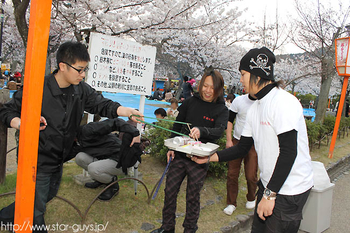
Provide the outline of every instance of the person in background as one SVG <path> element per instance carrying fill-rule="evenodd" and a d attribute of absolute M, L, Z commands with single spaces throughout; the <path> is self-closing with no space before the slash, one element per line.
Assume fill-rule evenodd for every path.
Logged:
<path fill-rule="evenodd" d="M 0 87 L 4 87 L 5 85 L 6 76 L 4 74 L 3 76 L 0 70 Z"/>
<path fill-rule="evenodd" d="M 165 101 L 169 102 L 173 97 L 173 95 L 170 89 L 168 90 L 166 91 L 168 92 L 166 92 L 164 97 Z"/>
<path fill-rule="evenodd" d="M 345 108 L 345 117 L 349 117 L 349 101 L 350 100 L 346 99 Z"/>
<path fill-rule="evenodd" d="M 224 80 L 221 74 L 211 67 L 205 70 L 199 85 L 199 93 L 195 93 L 192 97 L 186 99 L 178 109 L 180 111 L 175 121 L 190 123 L 192 128 L 191 131 L 186 124 L 174 123 L 173 127 L 173 131 L 187 134 L 192 138 L 200 140 L 203 143 L 214 142 L 221 137 L 226 127 L 228 118 L 228 111 L 225 105 L 223 95 Z M 175 225 L 177 197 L 181 184 L 187 175 L 186 202 L 186 213 L 183 225 L 185 233 L 189 233 L 196 232 L 198 228 L 197 223 L 200 211 L 200 193 L 208 170 L 209 164 L 199 165 L 191 161 L 190 156 L 178 151 L 169 150 L 167 154 L 168 159 L 173 158 L 168 171 L 166 182 L 162 224 L 161 228 L 152 231 L 152 233 L 168 233 L 175 232 Z M 172 133 L 171 138 L 178 134 Z M 201 232 L 205 231 L 204 228 Z"/>
<path fill-rule="evenodd" d="M 257 186 L 257 166 L 257 155 L 253 145 L 247 154 L 244 158 L 228 161 L 227 184 L 227 206 L 224 210 L 224 214 L 231 215 L 235 210 L 237 206 L 238 186 L 238 180 L 241 168 L 242 161 L 244 161 L 244 167 L 245 175 L 247 183 L 247 191 L 246 199 L 247 197 L 246 208 L 249 209 L 253 209 L 255 206 L 255 194 Z M 226 137 L 226 148 L 229 148 L 238 143 L 240 139 L 243 129 L 245 122 L 246 117 L 249 107 L 254 103 L 255 99 L 248 94 L 244 94 L 234 99 L 229 109 L 229 119 L 227 124 Z M 232 135 L 233 123 L 235 121 L 234 127 L 233 138 Z M 249 87 L 247 87 L 246 90 L 247 91 Z"/>
<path fill-rule="evenodd" d="M 185 76 L 183 77 L 182 92 L 184 99 L 186 99 L 192 96 L 193 90 L 192 85 L 189 83 L 188 82 L 189 79 L 188 76 Z"/>
<path fill-rule="evenodd" d="M 17 81 L 15 77 L 13 76 L 15 75 L 9 75 L 9 81 L 8 79 L 9 83 L 11 81 L 16 82 Z"/>
<path fill-rule="evenodd" d="M 178 108 L 178 100 L 176 98 L 172 98 L 170 101 L 171 105 L 170 104 L 170 108 L 168 108 L 166 114 L 167 112 L 167 116 L 172 117 L 177 117 L 179 112 L 177 108 Z"/>
<path fill-rule="evenodd" d="M 143 116 L 140 112 L 133 109 L 121 106 L 120 104 L 104 97 L 83 81 L 90 59 L 86 46 L 78 42 L 64 42 L 58 49 L 56 57 L 57 69 L 51 74 L 45 77 L 43 91 L 42 107 L 40 121 L 40 126 L 37 167 L 36 179 L 33 223 L 36 229 L 41 228 L 45 230 L 33 232 L 47 232 L 44 217 L 47 203 L 56 196 L 60 185 L 62 175 L 63 163 L 70 159 L 73 146 L 84 111 L 91 113 L 97 113 L 101 116 L 111 118 L 116 118 L 120 116 L 131 117 L 134 121 L 143 120 L 143 117 L 137 118 L 133 115 Z M 23 88 L 14 93 L 13 98 L 0 109 L 0 118 L 6 126 L 19 130 L 21 125 L 21 115 Z M 0 224 L 13 224 L 14 220 L 15 202 L 0 210 Z"/>
<path fill-rule="evenodd" d="M 20 72 L 15 72 L 15 74 L 13 76 L 15 80 L 13 81 L 16 81 L 18 83 L 22 82 L 21 81 L 22 76 Z"/>
<path fill-rule="evenodd" d="M 303 109 L 297 98 L 280 87 L 283 83 L 275 81 L 273 76 L 275 56 L 268 48 L 264 47 L 250 50 L 241 60 L 239 69 L 241 73 L 241 81 L 244 87 L 249 87 L 249 94 L 257 99 L 248 110 L 246 120 L 239 143 L 237 145 L 215 153 L 209 157 L 210 162 L 228 161 L 242 157 L 246 155 L 254 143 L 258 156 L 258 161 L 260 173 L 260 179 L 258 183 L 257 204 L 255 208 L 251 233 L 263 232 L 268 233 L 276 232 L 291 233 L 297 233 L 302 219 L 302 211 L 313 186 L 313 172 L 309 150 L 306 124 L 303 114 Z M 200 164 L 207 163 L 208 158 L 203 157 L 193 157 L 192 160 Z"/>
<path fill-rule="evenodd" d="M 157 88 L 154 92 L 152 98 L 152 99 L 157 100 L 162 100 L 162 93 L 161 93 L 159 88 Z"/>
<path fill-rule="evenodd" d="M 196 86 L 196 80 L 195 79 L 191 79 L 187 82 L 191 85 L 192 88 Z"/>
<path fill-rule="evenodd" d="M 122 141 L 117 135 L 112 133 L 114 131 L 118 131 L 119 133 L 123 133 L 123 138 L 126 134 L 130 135 L 134 142 L 141 140 L 138 138 L 140 135 L 138 130 L 134 126 L 119 118 L 112 119 L 108 119 L 97 122 L 91 122 L 78 128 L 77 140 L 79 145 L 76 149 L 77 153 L 75 160 L 76 164 L 85 169 L 94 181 L 92 182 L 85 183 L 85 187 L 93 189 L 103 186 L 107 186 L 118 179 L 117 175 L 123 174 L 122 170 L 117 168 L 120 163 L 120 155 L 123 151 Z M 111 200 L 119 191 L 119 184 L 115 183 L 104 192 L 98 196 L 98 200 L 106 201 Z M 138 143 L 133 143 L 132 147 L 137 148 L 141 145 Z M 131 154 L 138 158 L 139 154 Z M 142 153 L 140 148 L 139 152 Z M 130 147 L 130 144 L 126 145 Z"/>
<path fill-rule="evenodd" d="M 156 117 L 156 118 L 160 119 L 164 119 L 167 115 L 166 110 L 165 112 L 164 108 L 159 108 L 155 110 L 154 114 Z"/>
<path fill-rule="evenodd" d="M 231 93 L 229 93 L 226 98 L 225 100 L 225 104 L 227 108 L 230 108 L 232 102 L 235 98 L 235 95 Z"/>

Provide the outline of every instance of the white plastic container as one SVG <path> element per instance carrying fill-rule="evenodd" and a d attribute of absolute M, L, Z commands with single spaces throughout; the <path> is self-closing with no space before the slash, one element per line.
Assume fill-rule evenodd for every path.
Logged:
<path fill-rule="evenodd" d="M 332 202 L 334 184 L 330 183 L 328 175 L 322 163 L 313 161 L 314 177 L 314 182 L 315 186 L 311 190 L 310 194 L 306 203 L 303 209 L 303 219 L 300 225 L 300 229 L 306 232 L 315 233 L 320 233 L 324 231 L 330 227 L 331 216 Z"/>

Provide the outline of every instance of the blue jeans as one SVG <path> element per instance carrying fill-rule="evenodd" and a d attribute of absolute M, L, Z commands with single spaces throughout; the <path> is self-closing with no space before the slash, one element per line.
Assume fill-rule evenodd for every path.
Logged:
<path fill-rule="evenodd" d="M 36 178 L 35 200 L 34 205 L 34 214 L 33 221 L 34 225 L 38 226 L 42 226 L 41 230 L 37 229 L 32 232 L 47 232 L 45 228 L 44 214 L 46 210 L 46 204 L 56 196 L 58 191 L 61 180 L 62 172 L 62 168 L 59 172 L 49 173 L 42 173 L 38 172 Z M 4 224 L 8 223 L 12 224 L 14 223 L 15 203 L 14 202 L 8 206 L 1 209 L 0 214 L 0 221 Z"/>

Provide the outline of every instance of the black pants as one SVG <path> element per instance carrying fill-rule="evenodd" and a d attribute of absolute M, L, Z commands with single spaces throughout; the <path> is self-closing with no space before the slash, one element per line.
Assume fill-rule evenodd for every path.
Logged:
<path fill-rule="evenodd" d="M 275 206 L 273 210 L 273 214 L 267 218 L 264 222 L 257 214 L 257 208 L 260 201 L 263 195 L 264 188 L 260 180 L 258 184 L 259 189 L 257 195 L 257 204 L 255 208 L 253 223 L 252 228 L 252 233 L 297 233 L 299 229 L 300 223 L 302 219 L 302 210 L 305 204 L 310 193 L 311 189 L 301 194 L 297 195 L 277 195 L 275 202 Z"/>
<path fill-rule="evenodd" d="M 198 229 L 197 222 L 199 217 L 200 209 L 200 191 L 203 186 L 204 180 L 207 174 L 208 166 L 207 164 L 201 165 L 198 164 L 185 157 L 183 153 L 176 152 L 175 159 L 171 163 L 167 175 L 165 191 L 165 196 L 163 212 L 163 221 L 162 228 L 166 230 L 170 230 L 175 229 L 175 217 L 177 197 L 180 187 L 186 175 L 187 175 L 186 202 L 186 214 L 183 226 L 185 228 L 184 232 L 194 232 Z"/>
<path fill-rule="evenodd" d="M 58 190 L 60 185 L 62 173 L 62 168 L 60 171 L 52 173 L 42 173 L 38 172 L 36 177 L 35 198 L 34 204 L 34 208 L 33 225 L 34 223 L 33 233 L 37 233 L 41 232 L 45 233 L 47 232 L 45 223 L 44 218 L 44 214 L 46 210 L 46 204 L 57 195 Z M 14 224 L 15 206 L 15 201 L 13 203 L 6 207 L 0 210 L 0 224 L 6 224 L 6 226 L 11 226 Z"/>

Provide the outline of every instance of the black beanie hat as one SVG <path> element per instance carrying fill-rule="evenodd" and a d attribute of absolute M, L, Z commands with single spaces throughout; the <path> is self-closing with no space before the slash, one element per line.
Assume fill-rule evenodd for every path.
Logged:
<path fill-rule="evenodd" d="M 244 70 L 261 78 L 269 80 L 274 80 L 273 69 L 274 71 L 275 56 L 268 48 L 264 47 L 260 48 L 256 48 L 252 49 L 244 56 L 243 57 L 240 62 L 239 71 Z"/>

